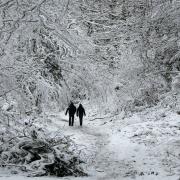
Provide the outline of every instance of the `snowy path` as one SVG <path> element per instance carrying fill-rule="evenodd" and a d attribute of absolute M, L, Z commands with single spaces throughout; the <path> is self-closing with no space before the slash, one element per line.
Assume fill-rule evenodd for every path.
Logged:
<path fill-rule="evenodd" d="M 151 114 L 140 116 L 142 115 L 136 115 L 128 119 L 121 120 L 121 117 L 108 118 L 91 121 L 91 117 L 85 119 L 83 127 L 79 127 L 78 119 L 76 119 L 74 127 L 68 127 L 67 117 L 60 113 L 60 117 L 53 120 L 57 127 L 65 127 L 63 133 L 67 135 L 73 135 L 72 137 L 76 143 L 82 145 L 82 147 L 87 147 L 84 149 L 88 158 L 87 170 L 91 177 L 85 178 L 77 178 L 78 180 L 85 179 L 91 179 L 106 180 L 113 179 L 111 180 L 128 179 L 139 179 L 137 180 L 146 179 L 154 179 L 152 180 L 161 179 L 174 180 L 177 176 L 171 172 L 168 172 L 168 167 L 166 171 L 166 169 L 162 168 L 163 158 L 165 149 L 161 148 L 156 142 L 161 143 L 166 139 L 171 138 L 160 134 L 166 129 L 167 133 L 171 132 L 171 128 L 167 130 L 167 125 L 169 122 L 169 127 L 172 127 L 171 123 L 174 123 L 174 119 L 169 119 L 168 115 L 165 120 L 161 116 L 161 111 L 159 114 L 160 118 L 157 122 L 157 117 L 158 113 L 155 111 L 156 116 L 151 116 Z M 178 133 L 176 138 L 173 133 L 172 136 L 177 140 Z M 64 121 L 59 121 L 58 119 L 62 119 Z"/>
<path fill-rule="evenodd" d="M 56 132 L 60 129 L 63 134 L 68 135 L 79 145 L 79 149 L 81 149 L 85 161 L 87 162 L 84 166 L 90 176 L 88 177 L 77 178 L 71 177 L 60 178 L 66 180 L 124 180 L 132 179 L 143 180 L 178 180 L 179 164 L 179 159 L 171 156 L 167 157 L 166 152 L 173 153 L 178 156 L 179 156 L 180 139 L 178 138 L 180 134 L 179 125 L 177 118 L 180 118 L 169 114 L 162 116 L 163 112 L 154 112 L 156 116 L 151 113 L 134 115 L 130 118 L 125 119 L 121 119 L 121 117 L 108 118 L 92 121 L 90 117 L 85 118 L 83 127 L 79 127 L 78 121 L 76 118 L 74 127 L 69 127 L 67 117 L 65 117 L 63 113 L 51 115 L 48 117 L 49 121 L 47 126 L 52 132 Z M 34 179 L 40 180 L 43 179 L 60 179 L 58 178 L 53 178 L 43 177 L 41 178 L 28 178 L 29 180 Z M 19 180 L 24 180 L 26 177 L 18 177 Z M 5 179 L 9 180 L 13 179 L 13 177 L 6 177 Z M 172 148 L 177 147 L 176 150 Z"/>

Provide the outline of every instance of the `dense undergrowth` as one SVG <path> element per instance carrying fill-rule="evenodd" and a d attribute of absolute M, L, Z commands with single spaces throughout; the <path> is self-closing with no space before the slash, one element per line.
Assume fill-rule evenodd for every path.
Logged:
<path fill-rule="evenodd" d="M 33 124 L 29 125 L 26 121 L 26 125 L 19 124 L 15 129 L 13 126 L 3 126 L 1 122 L 1 129 L 0 160 L 1 167 L 11 168 L 13 167 L 12 173 L 18 173 L 20 170 L 28 176 L 41 176 L 50 175 L 62 177 L 65 176 L 85 176 L 87 175 L 82 168 L 82 163 L 86 163 L 81 160 L 80 153 L 75 143 L 68 137 L 64 136 L 58 132 L 53 134 L 46 129 L 39 128 Z"/>

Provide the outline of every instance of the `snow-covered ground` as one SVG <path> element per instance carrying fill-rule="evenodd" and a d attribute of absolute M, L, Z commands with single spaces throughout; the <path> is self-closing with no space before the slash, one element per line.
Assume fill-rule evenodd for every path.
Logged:
<path fill-rule="evenodd" d="M 52 132 L 57 133 L 57 131 L 61 129 L 61 133 L 70 136 L 79 145 L 78 147 L 81 151 L 81 155 L 84 159 L 86 163 L 83 165 L 90 177 L 66 177 L 60 179 L 67 180 L 75 179 L 78 180 L 106 180 L 135 179 L 139 180 L 143 179 L 148 180 L 178 180 L 180 177 L 180 161 L 179 163 L 180 154 L 179 150 L 180 146 L 180 122 L 178 122 L 180 116 L 174 112 L 164 109 L 151 108 L 139 113 L 134 114 L 131 118 L 122 118 L 122 115 L 117 115 L 113 117 L 105 117 L 102 119 L 94 119 L 94 117 L 90 116 L 85 117 L 84 122 L 84 126 L 80 128 L 78 120 L 76 117 L 74 127 L 68 127 L 68 117 L 64 115 L 64 112 L 56 114 L 50 114 L 47 118 L 46 125 Z M 6 172 L 2 172 L 0 178 L 4 180 L 15 180 L 13 179 L 23 180 L 27 177 L 12 175 L 7 175 Z M 29 180 L 39 180 L 43 179 L 51 180 L 58 179 L 55 177 L 46 177 L 30 178 L 28 177 Z"/>

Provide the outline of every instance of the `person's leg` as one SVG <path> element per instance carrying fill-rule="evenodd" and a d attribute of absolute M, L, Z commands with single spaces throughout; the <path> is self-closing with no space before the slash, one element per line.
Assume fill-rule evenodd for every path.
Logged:
<path fill-rule="evenodd" d="M 71 126 L 71 116 L 69 114 L 69 126 Z"/>
<path fill-rule="evenodd" d="M 80 118 L 80 126 L 82 126 L 83 118 L 83 116 L 78 117 Z"/>
<path fill-rule="evenodd" d="M 74 114 L 72 117 L 72 127 L 74 124 Z"/>

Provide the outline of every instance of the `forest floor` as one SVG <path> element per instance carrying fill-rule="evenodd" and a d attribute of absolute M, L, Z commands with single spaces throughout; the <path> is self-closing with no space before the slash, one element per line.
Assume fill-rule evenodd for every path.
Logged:
<path fill-rule="evenodd" d="M 102 180 L 115 180 L 132 179 L 143 180 L 141 179 L 150 180 L 179 180 L 180 176 L 180 115 L 166 109 L 151 108 L 140 113 L 136 113 L 132 116 L 128 118 L 122 118 L 122 114 L 111 117 L 98 118 L 96 115 L 91 115 L 84 118 L 84 122 L 83 127 L 80 127 L 77 117 L 75 120 L 75 124 L 72 128 L 68 126 L 68 117 L 64 115 L 64 112 L 48 115 L 46 125 L 50 130 L 56 133 L 60 130 L 60 133 L 70 136 L 73 141 L 78 145 L 78 149 L 81 150 L 81 156 L 86 163 L 82 165 L 89 175 L 88 177 L 65 177 L 60 179 L 67 180 Z M 2 180 L 10 180 L 15 179 L 22 180 L 27 179 L 26 177 L 20 176 L 5 175 L 0 177 Z M 43 180 L 41 179 L 50 180 L 58 179 L 51 177 L 44 177 L 30 178 L 28 177 L 28 180 Z"/>

